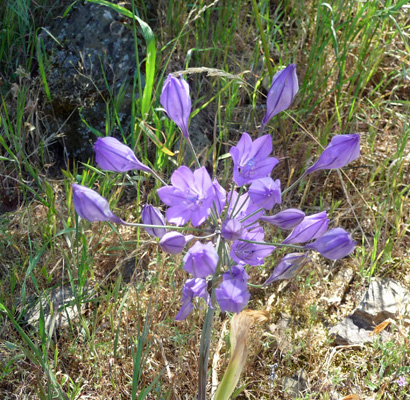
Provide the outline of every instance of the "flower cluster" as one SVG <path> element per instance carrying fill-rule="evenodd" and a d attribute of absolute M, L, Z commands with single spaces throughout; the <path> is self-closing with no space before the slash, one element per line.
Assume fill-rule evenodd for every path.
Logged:
<path fill-rule="evenodd" d="M 294 277 L 308 260 L 308 251 L 316 251 L 328 259 L 337 260 L 352 253 L 356 243 L 347 232 L 341 228 L 328 229 L 330 222 L 325 211 L 306 216 L 303 211 L 291 208 L 280 210 L 282 202 L 281 180 L 272 178 L 273 170 L 280 161 L 272 156 L 272 139 L 268 134 L 253 140 L 246 131 L 235 146 L 231 147 L 230 153 L 233 163 L 233 185 L 228 193 L 209 173 L 205 167 L 200 167 L 193 171 L 184 165 L 173 171 L 169 184 L 158 189 L 157 194 L 167 208 L 165 219 L 160 210 L 147 204 L 142 211 L 142 224 L 133 225 L 145 226 L 148 234 L 158 238 L 162 250 L 171 254 L 185 253 L 183 260 L 183 268 L 190 276 L 182 289 L 182 308 L 175 319 L 182 320 L 194 309 L 194 298 L 202 298 L 211 309 L 217 303 L 222 311 L 239 312 L 247 305 L 249 298 L 247 269 L 265 264 L 265 260 L 278 247 L 288 247 L 299 250 L 283 257 L 267 280 L 265 286 L 275 281 Z M 139 162 L 131 148 L 111 137 L 99 138 L 95 144 L 96 160 L 101 168 L 119 172 L 124 172 L 132 169 L 153 173 L 152 169 Z M 164 84 L 160 100 L 168 115 L 182 131 L 184 137 L 189 139 L 188 125 L 191 108 L 188 83 L 182 79 L 169 75 Z M 313 165 L 305 171 L 304 176 L 318 170 L 340 168 L 358 157 L 360 137 L 356 134 L 335 136 Z M 267 111 L 262 123 L 262 129 L 272 117 L 290 106 L 298 90 L 296 68 L 293 64 L 275 74 L 267 99 Z M 79 185 L 73 185 L 75 209 L 80 216 L 91 221 L 101 220 L 124 224 L 128 224 L 112 213 L 106 200 L 92 190 Z M 264 224 L 270 224 L 281 230 L 292 230 L 281 243 L 274 243 L 265 239 Z M 179 232 L 183 226 L 194 233 L 201 231 L 203 236 L 185 235 Z M 179 228 L 177 233 L 167 222 Z"/>

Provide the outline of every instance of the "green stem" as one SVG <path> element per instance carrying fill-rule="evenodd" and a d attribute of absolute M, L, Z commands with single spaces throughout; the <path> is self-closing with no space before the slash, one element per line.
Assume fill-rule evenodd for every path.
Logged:
<path fill-rule="evenodd" d="M 128 226 L 132 226 L 148 228 L 161 228 L 175 230 L 185 230 L 197 232 L 203 232 L 203 229 L 187 227 L 183 226 L 184 227 L 178 226 L 156 225 L 145 224 L 135 223 L 129 223 L 124 221 L 124 224 Z"/>
<path fill-rule="evenodd" d="M 294 188 L 307 174 L 305 173 L 299 177 L 293 184 L 282 192 L 282 196 L 283 196 L 288 192 Z"/>
<path fill-rule="evenodd" d="M 195 150 L 191 141 L 189 137 L 187 137 L 186 140 L 188 143 L 193 154 L 195 158 L 196 163 L 197 163 L 198 168 L 201 168 L 201 166 L 198 158 L 196 154 Z"/>
<path fill-rule="evenodd" d="M 198 400 L 206 400 L 207 373 L 208 369 L 209 353 L 211 338 L 213 318 L 215 312 L 213 308 L 208 307 L 208 309 L 201 333 L 200 350 L 198 381 Z M 212 285 L 211 300 L 212 304 L 215 304 L 215 292 L 214 287 L 220 271 L 221 265 L 224 265 L 224 259 L 222 256 L 224 241 L 221 241 L 220 235 L 217 240 L 216 246 L 219 257 L 218 265 L 212 279 Z"/>
<path fill-rule="evenodd" d="M 208 369 L 209 353 L 211 337 L 213 317 L 214 315 L 214 309 L 208 307 L 207 315 L 206 316 L 202 330 L 200 346 L 199 370 L 198 379 L 198 400 L 206 400 L 207 373 Z"/>
<path fill-rule="evenodd" d="M 304 249 L 304 246 L 295 245 L 289 244 L 278 243 L 260 242 L 249 240 L 239 238 L 241 239 L 237 239 L 244 242 L 260 245 L 263 245 L 279 247 L 286 247 L 302 250 Z"/>

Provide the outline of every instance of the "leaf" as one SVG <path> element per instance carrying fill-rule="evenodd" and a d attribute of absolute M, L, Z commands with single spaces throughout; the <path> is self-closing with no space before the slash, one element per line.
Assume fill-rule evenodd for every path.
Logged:
<path fill-rule="evenodd" d="M 231 321 L 231 330 L 230 334 L 231 344 L 231 359 L 215 394 L 214 400 L 227 400 L 233 392 L 239 380 L 243 368 L 246 362 L 247 356 L 247 341 L 250 328 L 256 323 L 262 323 L 268 320 L 268 311 L 261 311 L 245 310 L 234 316 Z"/>
<path fill-rule="evenodd" d="M 391 320 L 390 319 L 386 319 L 386 320 L 376 326 L 373 331 L 368 334 L 371 335 L 375 335 L 380 333 L 387 328 L 387 327 L 391 322 Z"/>

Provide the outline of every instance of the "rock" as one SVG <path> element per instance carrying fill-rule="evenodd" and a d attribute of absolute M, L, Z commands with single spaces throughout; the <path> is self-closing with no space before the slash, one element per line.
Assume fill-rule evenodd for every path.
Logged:
<path fill-rule="evenodd" d="M 85 161 L 93 154 L 91 142 L 94 138 L 93 132 L 82 122 L 79 111 L 81 107 L 81 114 L 90 126 L 104 134 L 106 126 L 107 103 L 111 103 L 109 91 L 112 93 L 121 125 L 124 131 L 129 130 L 132 96 L 133 77 L 137 73 L 135 53 L 134 37 L 131 27 L 130 20 L 106 6 L 85 2 L 77 2 L 65 18 L 56 18 L 46 30 L 52 34 L 41 33 L 47 55 L 47 80 L 51 93 L 53 109 L 47 112 L 55 116 L 56 122 L 51 124 L 50 129 L 64 133 L 64 151 L 70 157 Z M 138 48 L 140 62 L 145 58 L 144 40 L 140 37 Z M 110 135 L 120 135 L 119 126 L 110 126 Z M 141 84 L 144 85 L 143 76 L 141 76 Z"/>
<path fill-rule="evenodd" d="M 389 318 L 393 318 L 399 313 L 404 314 L 406 307 L 410 307 L 410 294 L 407 289 L 392 279 L 372 279 L 369 288 L 356 309 L 353 314 L 353 319 L 359 323 L 370 327 L 379 324 Z"/>
<path fill-rule="evenodd" d="M 371 336 L 372 331 L 361 328 L 354 323 L 353 319 L 349 316 L 339 323 L 330 329 L 329 334 L 334 337 L 334 345 L 360 345 L 367 342 L 371 342 L 374 340 L 374 336 Z"/>
<path fill-rule="evenodd" d="M 373 331 L 377 325 L 389 318 L 393 318 L 399 313 L 404 313 L 405 309 L 410 306 L 410 294 L 408 290 L 392 279 L 374 279 L 371 280 L 369 288 L 364 295 L 358 306 L 351 315 L 335 326 L 330 329 L 329 334 L 334 337 L 334 345 L 360 345 L 374 340 Z M 383 330 L 379 335 L 383 341 L 389 339 L 389 333 Z"/>
<path fill-rule="evenodd" d="M 23 317 L 23 322 L 32 327 L 37 327 L 40 316 L 40 308 L 42 304 L 44 315 L 46 332 L 49 332 L 52 325 L 54 324 L 53 330 L 69 326 L 70 321 L 75 320 L 78 316 L 78 310 L 73 292 L 70 285 L 66 285 L 52 290 L 46 295 L 42 295 L 41 298 L 32 299 L 28 299 L 28 307 Z M 82 299 L 80 307 L 82 313 L 86 308 L 86 304 Z M 91 287 L 89 287 L 82 293 L 86 293 L 82 296 L 83 300 L 87 293 L 91 293 Z M 49 306 L 51 302 L 52 307 Z M 20 305 L 20 312 L 22 308 Z"/>
<path fill-rule="evenodd" d="M 282 380 L 282 387 L 284 392 L 294 398 L 301 396 L 307 387 L 306 381 L 307 379 L 307 375 L 305 369 L 301 369 L 291 377 L 284 377 Z"/>

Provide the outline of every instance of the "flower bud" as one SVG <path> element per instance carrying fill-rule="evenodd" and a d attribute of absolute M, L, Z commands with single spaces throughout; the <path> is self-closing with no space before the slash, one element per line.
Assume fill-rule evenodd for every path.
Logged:
<path fill-rule="evenodd" d="M 141 216 L 143 224 L 152 225 L 160 225 L 165 226 L 165 220 L 163 216 L 159 210 L 155 207 L 151 205 L 145 205 L 142 212 Z M 146 227 L 145 229 L 149 235 L 161 238 L 165 235 L 167 229 L 161 228 L 152 228 Z"/>
<path fill-rule="evenodd" d="M 305 249 L 312 249 L 317 251 L 323 256 L 329 259 L 333 260 L 337 260 L 342 258 L 352 253 L 355 247 L 356 243 L 352 238 L 344 229 L 340 228 L 334 228 L 325 233 L 325 234 L 314 242 L 309 244 L 305 246 Z"/>
<path fill-rule="evenodd" d="M 297 225 L 302 222 L 305 217 L 305 213 L 300 210 L 291 208 L 282 211 L 272 216 L 263 216 L 259 218 L 259 220 L 272 224 L 277 227 L 281 229 L 286 230 L 291 229 Z"/>
<path fill-rule="evenodd" d="M 277 114 L 289 108 L 295 96 L 299 89 L 298 80 L 296 73 L 296 65 L 291 64 L 284 69 L 276 73 L 272 80 L 272 84 L 267 96 L 267 112 L 262 122 L 262 126 L 265 126 L 269 121 L 272 118 Z"/>
<path fill-rule="evenodd" d="M 132 170 L 140 170 L 148 172 L 152 172 L 152 170 L 147 166 L 141 163 L 136 157 L 132 149 L 113 137 L 106 137 L 102 138 L 98 138 L 94 145 L 94 149 L 96 153 L 96 161 L 100 168 L 111 171 L 120 172 L 126 172 Z"/>
<path fill-rule="evenodd" d="M 188 138 L 189 134 L 188 129 L 188 122 L 191 111 L 190 89 L 188 84 L 182 77 L 179 79 L 170 74 L 165 81 L 162 90 L 160 98 L 161 105 L 163 106 L 169 117 L 181 130 L 185 138 Z"/>
<path fill-rule="evenodd" d="M 326 231 L 328 227 L 329 221 L 325 211 L 305 217 L 301 223 L 295 227 L 288 237 L 281 244 L 286 244 L 303 243 L 318 238 L 323 235 Z"/>
<path fill-rule="evenodd" d="M 306 174 L 319 170 L 335 169 L 343 167 L 360 156 L 360 134 L 349 134 L 347 135 L 340 135 L 333 137 L 330 143 L 319 157 L 315 164 L 306 170 Z"/>
<path fill-rule="evenodd" d="M 172 254 L 176 254 L 181 253 L 185 246 L 193 237 L 192 235 L 185 236 L 178 232 L 172 231 L 166 233 L 161 239 L 159 243 L 161 247 L 166 253 Z"/>
<path fill-rule="evenodd" d="M 275 268 L 272 274 L 262 286 L 266 286 L 273 282 L 278 280 L 289 279 L 293 278 L 304 264 L 307 259 L 307 255 L 298 253 L 290 253 L 283 258 Z"/>
<path fill-rule="evenodd" d="M 219 259 L 219 257 L 211 241 L 203 245 L 201 242 L 196 242 L 187 252 L 183 259 L 184 263 L 183 267 L 186 271 L 190 273 L 196 278 L 204 278 L 210 275 L 213 275 L 216 269 Z"/>
<path fill-rule="evenodd" d="M 277 204 L 281 204 L 281 195 L 280 180 L 278 179 L 274 181 L 271 177 L 264 177 L 266 178 L 261 178 L 252 182 L 249 188 L 248 194 L 254 204 L 259 207 L 270 210 Z"/>
<path fill-rule="evenodd" d="M 93 222 L 98 221 L 108 221 L 120 224 L 125 224 L 125 222 L 114 214 L 110 210 L 108 201 L 93 190 L 81 185 L 75 184 L 72 185 L 73 191 L 74 206 L 78 215 L 83 218 Z"/>
<path fill-rule="evenodd" d="M 246 306 L 250 298 L 250 294 L 247 288 L 247 282 L 249 277 L 245 270 L 242 266 L 238 265 L 236 266 L 232 266 L 231 269 L 223 274 L 223 280 L 219 287 L 215 291 L 216 298 L 222 312 L 228 311 L 238 313 Z"/>
<path fill-rule="evenodd" d="M 239 239 L 243 233 L 243 229 L 242 225 L 240 221 L 236 219 L 227 219 L 223 222 L 221 230 L 221 234 L 223 238 L 229 241 L 233 241 Z"/>

